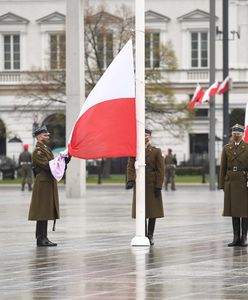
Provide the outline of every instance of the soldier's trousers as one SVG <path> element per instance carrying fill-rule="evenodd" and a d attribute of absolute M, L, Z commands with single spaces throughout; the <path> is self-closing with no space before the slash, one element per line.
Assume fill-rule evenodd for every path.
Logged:
<path fill-rule="evenodd" d="M 30 165 L 23 165 L 21 171 L 22 181 L 22 185 L 25 185 L 26 182 L 29 186 L 30 185 L 32 184 L 32 170 Z"/>

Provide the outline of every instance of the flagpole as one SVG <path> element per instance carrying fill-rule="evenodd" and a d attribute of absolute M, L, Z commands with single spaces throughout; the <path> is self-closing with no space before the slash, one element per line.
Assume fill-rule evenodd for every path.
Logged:
<path fill-rule="evenodd" d="M 137 152 L 135 165 L 136 171 L 136 236 L 132 239 L 131 244 L 133 246 L 149 246 L 150 244 L 148 239 L 145 235 L 145 48 L 145 19 L 144 15 L 145 9 L 145 0 L 135 0 L 135 33 L 136 62 L 136 105 L 137 139 Z"/>
<path fill-rule="evenodd" d="M 83 20 L 84 16 L 83 11 L 83 4 L 84 0 L 66 0 L 66 7 L 67 11 L 66 20 L 66 94 L 67 98 L 66 105 L 66 142 L 68 142 L 73 126 L 83 103 L 84 99 L 84 37 Z M 66 173 L 66 198 L 80 198 L 85 193 L 86 187 L 85 161 L 72 158 Z"/>

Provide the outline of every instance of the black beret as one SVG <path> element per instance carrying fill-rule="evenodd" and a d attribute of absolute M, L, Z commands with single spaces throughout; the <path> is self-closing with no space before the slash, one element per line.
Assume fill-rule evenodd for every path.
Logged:
<path fill-rule="evenodd" d="M 41 134 L 46 134 L 50 135 L 50 134 L 47 129 L 46 126 L 42 126 L 44 127 L 37 128 L 33 133 L 34 138 L 35 137 Z"/>

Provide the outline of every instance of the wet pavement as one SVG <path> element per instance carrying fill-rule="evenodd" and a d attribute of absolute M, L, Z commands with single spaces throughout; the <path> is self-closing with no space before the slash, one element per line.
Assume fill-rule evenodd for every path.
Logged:
<path fill-rule="evenodd" d="M 130 242 L 135 233 L 135 221 L 130 218 L 132 191 L 126 191 L 122 186 L 87 186 L 87 194 L 81 199 L 66 199 L 64 189 L 60 188 L 61 219 L 57 222 L 56 232 L 52 232 L 52 221 L 49 225 L 49 237 L 53 242 L 57 242 L 59 246 L 52 248 L 36 248 L 34 236 L 35 222 L 27 221 L 30 198 L 30 193 L 13 187 L 0 187 L 0 199 L 1 203 L 0 216 L 0 299 L 87 299 L 91 300 L 106 299 L 134 299 L 138 300 L 153 299 L 181 299 L 185 300 L 208 299 L 214 300 L 229 299 L 248 299 L 248 261 L 247 248 L 228 248 L 226 244 L 232 240 L 231 218 L 222 218 L 223 191 L 210 192 L 207 186 L 178 186 L 177 192 L 163 191 L 164 205 L 166 217 L 157 221 L 154 238 L 155 245 L 151 247 L 131 247 Z"/>

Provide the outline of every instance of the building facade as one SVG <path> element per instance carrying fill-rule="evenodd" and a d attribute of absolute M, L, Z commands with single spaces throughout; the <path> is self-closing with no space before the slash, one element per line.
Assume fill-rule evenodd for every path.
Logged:
<path fill-rule="evenodd" d="M 21 143 L 14 145 L 10 142 L 16 137 L 24 143 L 28 143 L 33 146 L 32 130 L 36 125 L 48 124 L 53 132 L 53 148 L 63 147 L 65 143 L 65 137 L 61 138 L 64 134 L 65 106 L 66 97 L 63 93 L 56 95 L 57 91 L 56 86 L 63 75 L 65 64 L 65 38 L 66 4 L 65 0 L 0 0 L 0 153 L 16 158 L 21 149 Z M 146 0 L 146 68 L 157 68 L 164 77 L 169 78 L 177 101 L 189 102 L 198 82 L 206 89 L 209 85 L 209 0 Z M 229 26 L 230 32 L 229 39 L 229 73 L 232 80 L 232 89 L 229 94 L 229 114 L 235 109 L 244 110 L 248 99 L 248 56 L 245 51 L 248 44 L 248 0 L 229 0 Z M 189 129 L 181 134 L 180 138 L 175 138 L 155 122 L 148 124 L 153 130 L 153 142 L 166 153 L 168 147 L 173 149 L 177 156 L 179 162 L 185 162 L 195 156 L 198 160 L 206 157 L 208 152 L 209 120 L 209 103 L 199 106 L 196 114 L 191 120 Z M 216 0 L 216 80 L 222 80 L 222 0 Z M 170 41 L 177 57 L 178 67 L 176 71 L 167 71 L 160 63 L 160 58 L 155 48 Z M 215 100 L 216 152 L 216 158 L 218 163 L 222 147 L 223 123 L 223 103 L 222 96 L 216 96 Z M 101 64 L 104 69 L 116 54 L 113 37 L 110 29 L 102 38 L 98 37 L 98 47 L 102 50 Z M 134 1 L 128 0 L 117 1 L 113 0 L 90 0 L 85 2 L 95 7 L 103 4 L 105 13 L 114 18 L 118 18 L 118 8 L 123 4 L 130 8 L 134 15 Z M 59 101 L 43 101 L 52 82 L 53 88 L 48 92 Z M 36 92 L 38 81 L 47 90 L 38 97 Z"/>

